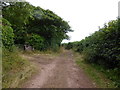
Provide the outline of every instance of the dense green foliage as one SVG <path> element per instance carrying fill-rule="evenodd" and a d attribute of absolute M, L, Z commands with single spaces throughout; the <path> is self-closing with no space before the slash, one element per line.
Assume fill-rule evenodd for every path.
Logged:
<path fill-rule="evenodd" d="M 3 13 L 3 17 L 8 20 L 11 24 L 15 34 L 15 44 L 24 44 L 26 36 L 26 32 L 25 29 L 26 31 L 25 27 L 26 29 L 25 25 L 29 23 L 29 18 L 32 18 L 32 6 L 28 4 L 30 3 L 23 2 L 25 3 L 19 2 L 20 3 L 15 2 L 14 2 L 9 3 L 5 8 L 4 6 L 2 11 Z"/>
<path fill-rule="evenodd" d="M 5 19 L 3 18 L 1 19 L 2 21 L 2 25 L 0 27 L 2 27 L 2 29 L 0 29 L 2 33 L 2 43 L 4 47 L 10 50 L 12 50 L 12 48 L 14 44 L 14 35 L 13 30 L 10 23 Z"/>
<path fill-rule="evenodd" d="M 73 48 L 74 44 L 73 46 L 73 43 L 69 42 L 67 45 L 66 42 L 63 46 L 66 48 L 64 49 L 68 49 L 68 50 Z"/>
<path fill-rule="evenodd" d="M 15 73 L 20 70 L 15 71 L 16 67 L 17 68 L 21 70 L 21 66 L 27 65 L 26 61 L 22 60 L 19 56 L 20 55 L 14 53 L 13 51 L 11 54 L 12 47 L 13 49 L 14 44 L 24 46 L 25 44 L 30 45 L 36 49 L 39 50 L 45 50 L 50 49 L 56 51 L 60 46 L 63 39 L 69 39 L 69 36 L 65 33 L 72 32 L 67 22 L 53 12 L 49 10 L 45 10 L 39 7 L 34 7 L 36 6 L 31 5 L 27 2 L 12 2 L 6 3 L 8 2 L 3 2 L 2 5 L 3 5 L 2 14 L 3 12 L 2 25 L 0 20 L 0 35 L 2 31 L 2 37 L 3 51 L 3 78 L 6 80 L 5 78 L 9 77 L 9 74 L 12 70 L 13 72 L 11 73 Z M 77 52 L 84 54 L 84 58 L 87 62 L 98 65 L 102 66 L 104 70 L 100 70 L 107 74 L 109 78 L 115 82 L 116 86 L 120 87 L 120 70 L 119 72 L 120 64 L 120 19 L 115 20 L 109 22 L 109 23 L 104 25 L 104 27 L 99 29 L 99 31 L 97 31 L 91 35 L 80 41 L 76 42 L 72 42 L 64 45 L 66 49 L 72 49 L 76 51 Z M 7 73 L 7 71 L 11 71 L 9 72 Z M 6 84 L 6 81 L 2 81 L 5 82 Z"/>
<path fill-rule="evenodd" d="M 99 31 L 97 31 L 91 35 L 82 40 L 78 42 L 69 43 L 66 45 L 64 46 L 69 49 L 73 49 L 78 52 L 84 54 L 84 58 L 87 62 L 96 64 L 101 66 L 107 69 L 110 69 L 108 70 L 109 76 L 109 78 L 116 82 L 117 85 L 120 86 L 120 70 L 119 72 L 120 64 L 120 19 L 115 20 L 109 22 L 109 23 L 104 25 L 104 27 L 99 29 Z M 109 71 L 113 72 L 110 75 Z"/>
<path fill-rule="evenodd" d="M 67 39 L 69 38 L 67 34 L 65 34 L 71 31 L 70 27 L 66 21 L 65 21 L 60 17 L 51 11 L 49 10 L 45 10 L 39 7 L 36 7 L 31 5 L 27 2 L 12 2 L 7 4 L 6 5 L 4 1 L 3 13 L 3 17 L 8 20 L 11 24 L 14 31 L 15 37 L 14 39 L 15 43 L 15 44 L 19 44 L 23 45 L 29 42 L 30 46 L 32 41 L 32 45 L 32 46 L 36 47 L 34 48 L 39 50 L 54 49 L 58 49 L 63 39 Z M 35 42 L 39 42 L 39 40 L 33 42 L 34 41 L 30 40 L 29 41 L 30 37 L 33 37 L 34 34 L 34 40 L 36 36 L 36 39 L 40 39 L 40 42 L 42 41 L 42 47 L 40 44 Z"/>
<path fill-rule="evenodd" d="M 36 7 L 32 5 L 27 2 L 4 2 L 3 0 L 2 5 L 2 14 L 3 18 L 0 21 L 0 36 L 2 36 L 1 40 L 2 38 L 2 44 L 0 42 L 0 46 L 3 44 L 3 52 L 2 56 L 3 62 L 3 73 L 2 80 L 3 78 L 2 84 L 3 82 L 3 88 L 8 88 L 13 87 L 11 88 L 18 86 L 19 83 L 26 78 L 27 75 L 30 76 L 32 71 L 30 63 L 22 58 L 21 57 L 19 51 L 16 50 L 15 51 L 13 46 L 18 46 L 23 48 L 24 45 L 31 46 L 35 49 L 40 50 L 46 50 L 48 49 L 56 51 L 58 50 L 63 39 L 67 39 L 70 37 L 65 33 L 72 31 L 70 28 L 70 27 L 66 21 L 65 21 L 60 17 L 51 11 L 49 10 L 45 10 L 39 7 Z M 2 20 L 2 24 L 1 22 Z"/>
<path fill-rule="evenodd" d="M 42 50 L 44 46 L 43 42 L 44 42 L 42 37 L 36 34 L 31 34 L 33 35 L 29 36 L 27 41 L 29 42 L 26 44 L 33 46 L 33 48 L 38 50 Z"/>

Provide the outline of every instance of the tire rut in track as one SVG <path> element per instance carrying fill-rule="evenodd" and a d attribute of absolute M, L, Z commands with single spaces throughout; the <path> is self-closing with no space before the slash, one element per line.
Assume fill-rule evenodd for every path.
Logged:
<path fill-rule="evenodd" d="M 94 88 L 96 87 L 93 83 L 88 77 L 88 76 L 85 75 L 84 71 L 75 64 L 75 62 L 72 52 L 68 51 L 66 51 L 60 54 L 61 55 L 54 57 L 56 58 L 51 58 L 50 56 L 40 55 L 35 55 L 34 57 L 30 57 L 33 58 L 30 60 L 37 64 L 37 66 L 39 70 L 38 73 L 29 80 L 23 85 L 23 88 Z"/>

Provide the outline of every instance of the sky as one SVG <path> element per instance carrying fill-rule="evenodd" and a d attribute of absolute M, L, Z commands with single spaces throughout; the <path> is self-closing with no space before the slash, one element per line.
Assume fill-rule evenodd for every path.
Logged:
<path fill-rule="evenodd" d="M 69 26 L 70 25 L 72 30 L 74 30 L 74 32 L 71 32 L 67 34 L 70 36 L 70 40 L 63 40 L 63 43 L 66 42 L 80 41 L 81 40 L 85 38 L 85 37 L 90 35 L 100 29 L 97 27 L 103 27 L 104 24 L 112 20 L 115 20 L 118 16 L 118 3 L 120 0 L 25 0 L 27 1 L 31 4 L 35 6 L 39 6 L 44 9 L 48 9 L 52 11 L 59 16 L 64 19 L 64 20 L 69 22 Z"/>

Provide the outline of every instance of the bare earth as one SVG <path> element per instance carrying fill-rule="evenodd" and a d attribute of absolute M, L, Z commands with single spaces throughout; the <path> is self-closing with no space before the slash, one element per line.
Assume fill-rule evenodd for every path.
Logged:
<path fill-rule="evenodd" d="M 37 54 L 30 56 L 24 56 L 26 57 L 32 62 L 33 62 L 37 65 L 38 69 L 38 70 L 37 74 L 30 78 L 22 87 L 23 88 L 93 88 L 97 87 L 95 85 L 84 72 L 81 68 L 76 65 L 75 62 L 72 52 L 68 51 L 64 51 L 63 53 L 57 56 L 52 56 L 48 54 L 46 56 L 45 54 L 41 55 L 42 54 Z"/>

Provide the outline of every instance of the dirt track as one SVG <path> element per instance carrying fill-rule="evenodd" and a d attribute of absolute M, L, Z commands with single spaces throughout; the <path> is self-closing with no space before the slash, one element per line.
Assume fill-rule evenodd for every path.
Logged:
<path fill-rule="evenodd" d="M 44 55 L 45 54 L 41 55 L 41 54 L 36 55 L 38 54 L 31 56 L 26 56 L 30 61 L 36 63 L 37 67 L 38 67 L 38 71 L 36 75 L 35 75 L 22 86 L 22 88 L 94 88 L 96 87 L 93 83 L 88 77 L 88 76 L 85 75 L 84 71 L 75 64 L 74 56 L 73 56 L 72 52 L 68 51 L 64 51 L 63 53 L 58 56 Z"/>

